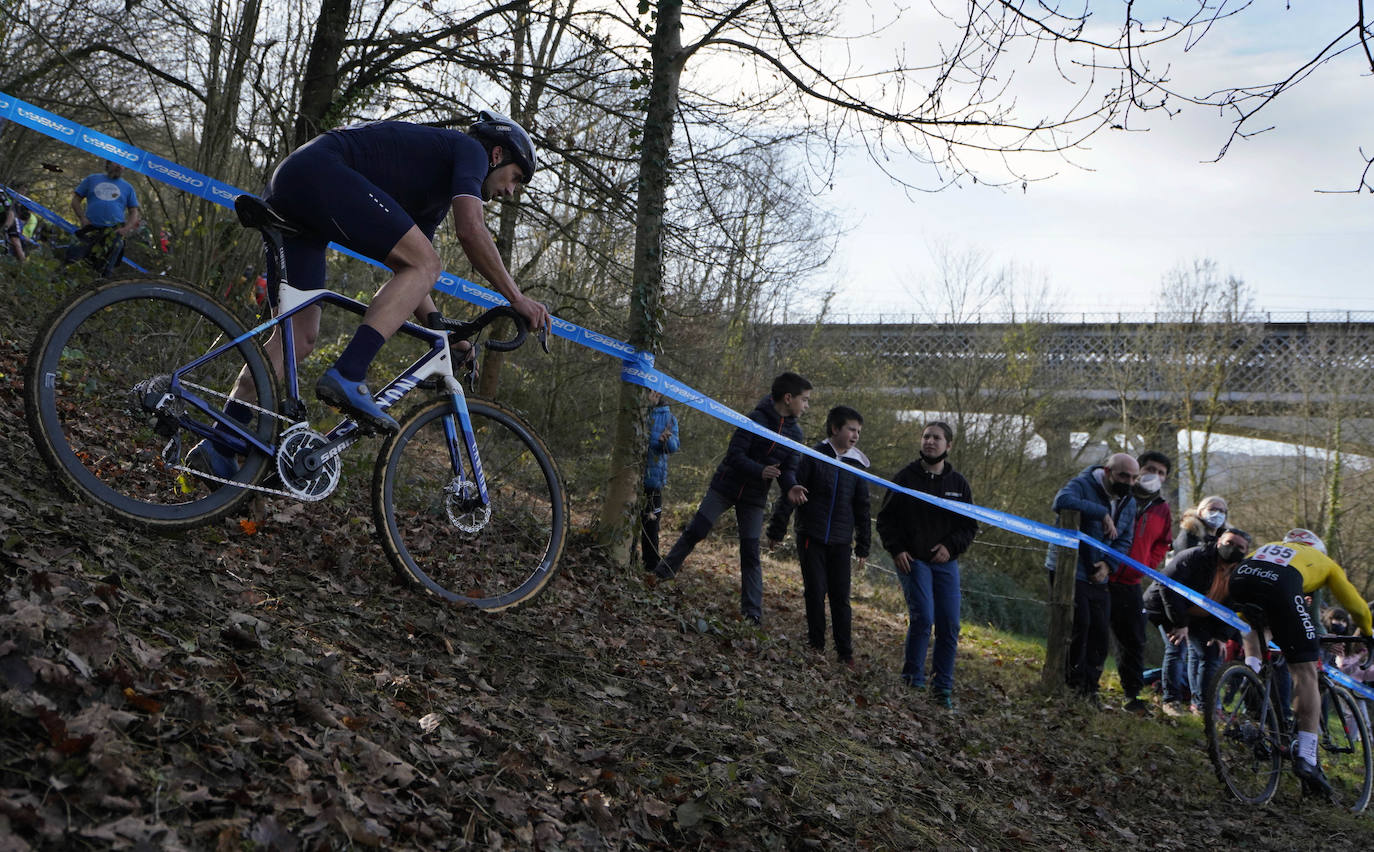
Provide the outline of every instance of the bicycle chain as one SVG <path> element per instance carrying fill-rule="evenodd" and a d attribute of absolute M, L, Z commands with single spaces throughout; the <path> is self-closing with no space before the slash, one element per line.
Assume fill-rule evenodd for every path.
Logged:
<path fill-rule="evenodd" d="M 217 476 L 212 473 L 191 468 L 181 464 L 180 435 L 174 435 L 162 451 L 163 463 L 174 471 L 191 475 L 203 481 L 211 481 L 269 495 L 285 497 L 304 502 L 319 502 L 334 492 L 316 496 L 283 489 L 275 489 L 257 484 L 250 484 Z M 263 415 L 288 424 L 285 431 L 298 425 L 307 424 L 303 421 L 296 422 L 278 413 L 238 399 L 240 404 Z M 326 463 L 339 455 L 359 440 L 362 434 L 355 434 L 331 450 L 321 458 L 321 464 Z M 182 382 L 185 386 L 196 390 L 206 395 L 228 401 L 228 395 L 194 383 Z M 269 462 L 275 462 L 275 457 L 269 457 Z M 169 458 L 178 460 L 169 462 Z"/>

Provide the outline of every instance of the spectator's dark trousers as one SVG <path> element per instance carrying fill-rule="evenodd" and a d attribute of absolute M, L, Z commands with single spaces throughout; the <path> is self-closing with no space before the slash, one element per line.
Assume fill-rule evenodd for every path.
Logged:
<path fill-rule="evenodd" d="M 1143 609 L 1143 588 L 1138 582 L 1133 584 L 1109 582 L 1111 629 L 1117 644 L 1117 667 L 1126 700 L 1138 697 L 1143 686 L 1144 652 L 1146 640 L 1146 620 Z"/>
<path fill-rule="evenodd" d="M 1108 585 L 1076 580 L 1074 614 L 1070 651 L 1068 681 L 1070 687 L 1089 697 L 1095 697 L 1098 691 L 1101 672 L 1107 655 L 1110 638 L 1110 595 Z"/>

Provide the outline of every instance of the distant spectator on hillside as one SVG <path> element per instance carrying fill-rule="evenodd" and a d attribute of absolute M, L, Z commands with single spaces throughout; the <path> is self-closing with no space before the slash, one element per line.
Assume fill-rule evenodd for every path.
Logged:
<path fill-rule="evenodd" d="M 71 201 L 71 209 L 81 226 L 75 234 L 81 242 L 68 253 L 68 261 L 86 259 L 103 275 L 110 275 L 123 257 L 125 240 L 137 230 L 141 218 L 137 194 L 133 186 L 123 178 L 124 166 L 106 159 L 104 173 L 95 173 L 88 176 L 75 188 Z"/>
<path fill-rule="evenodd" d="M 680 450 L 679 424 L 662 394 L 654 389 L 647 392 L 649 408 L 647 421 L 648 439 L 643 485 L 644 496 L 641 511 L 641 555 L 645 571 L 652 571 L 660 561 L 659 542 L 660 525 L 663 508 L 662 493 L 668 474 L 668 456 Z"/>
<path fill-rule="evenodd" d="M 20 227 L 17 215 L 17 205 L 6 190 L 0 189 L 0 236 L 4 241 L 6 251 L 21 262 L 25 259 L 25 254 Z"/>
<path fill-rule="evenodd" d="M 908 609 L 908 629 L 905 642 L 902 680 L 915 689 L 926 688 L 925 660 L 933 627 L 935 637 L 930 694 L 939 706 L 953 708 L 954 669 L 960 629 L 961 592 L 958 559 L 972 543 L 979 529 L 973 519 L 899 492 L 888 491 L 877 517 L 877 528 L 885 549 L 892 555 Z M 920 455 L 892 478 L 893 484 L 956 502 L 973 503 L 970 483 L 946 460 L 956 438 L 949 424 L 935 420 L 922 431 Z"/>
<path fill-rule="evenodd" d="M 1075 565 L 1074 613 L 1067 680 L 1069 686 L 1094 705 L 1098 703 L 1099 682 L 1110 639 L 1110 607 L 1109 576 L 1121 566 L 1120 559 L 1087 544 L 1079 544 Z M 1131 492 L 1140 470 L 1136 459 L 1121 452 L 1109 457 L 1105 465 L 1089 467 L 1069 481 L 1055 496 L 1051 507 L 1056 513 L 1071 510 L 1079 512 L 1079 531 L 1118 552 L 1128 553 L 1133 541 L 1136 504 Z M 1057 548 L 1050 547 L 1045 566 L 1052 573 L 1057 569 Z"/>
<path fill-rule="evenodd" d="M 112 228 L 119 237 L 127 237 L 137 229 L 140 219 L 139 201 L 134 187 L 122 177 L 125 169 L 122 165 L 106 160 L 104 173 L 94 173 L 85 178 L 75 189 L 72 198 L 71 207 L 80 225 L 101 228 Z"/>
<path fill-rule="evenodd" d="M 654 570 L 656 576 L 665 580 L 674 578 L 697 544 L 709 534 L 719 516 L 728 509 L 734 508 L 739 536 L 741 584 L 740 604 L 742 617 L 756 625 L 762 624 L 762 577 L 760 543 L 768 492 L 775 479 L 785 495 L 804 494 L 805 489 L 797 485 L 795 474 L 799 454 L 778 441 L 761 436 L 742 428 L 737 428 L 695 515 L 667 555 L 662 558 Z M 775 378 L 769 396 L 761 400 L 748 417 L 756 423 L 795 441 L 804 440 L 797 420 L 809 407 L 812 383 L 796 373 L 786 372 Z"/>
<path fill-rule="evenodd" d="M 1111 574 L 1109 583 L 1111 628 L 1117 644 L 1117 668 L 1125 698 L 1125 710 L 1142 713 L 1148 706 L 1138 697 L 1143 685 L 1146 620 L 1143 610 L 1142 573 L 1132 566 L 1124 564 Z M 1129 557 L 1153 569 L 1162 568 L 1172 540 L 1172 510 L 1161 494 L 1173 464 L 1167 455 L 1155 451 L 1148 451 L 1137 457 L 1141 475 L 1132 489 L 1136 504 L 1136 517 Z"/>
<path fill-rule="evenodd" d="M 804 455 L 799 463 L 795 480 L 805 490 L 799 495 L 786 494 L 778 496 L 766 534 L 772 544 L 784 537 L 788 520 L 795 507 L 797 547 L 803 583 L 809 647 L 822 652 L 825 646 L 827 597 L 829 601 L 834 646 L 840 663 L 853 668 L 851 588 L 851 554 L 862 559 L 869 555 L 871 534 L 869 490 L 866 481 L 837 467 Z M 869 468 L 869 459 L 856 447 L 864 422 L 858 411 L 845 405 L 832 408 L 826 419 L 827 439 L 813 448 L 820 453 L 861 469 Z"/>

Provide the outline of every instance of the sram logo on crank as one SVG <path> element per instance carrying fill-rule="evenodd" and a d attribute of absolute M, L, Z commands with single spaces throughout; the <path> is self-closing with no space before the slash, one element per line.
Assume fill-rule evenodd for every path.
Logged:
<path fill-rule="evenodd" d="M 337 447 L 334 452 L 322 453 L 316 452 L 328 446 L 328 440 L 321 434 L 313 430 L 305 422 L 293 426 L 283 432 L 276 457 L 277 471 L 284 489 L 299 499 L 306 501 L 318 501 L 330 495 L 336 488 L 341 478 L 341 465 Z"/>

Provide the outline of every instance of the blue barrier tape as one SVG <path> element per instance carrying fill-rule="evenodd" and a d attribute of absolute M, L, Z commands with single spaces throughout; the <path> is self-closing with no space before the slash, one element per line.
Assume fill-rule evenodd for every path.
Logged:
<path fill-rule="evenodd" d="M 1356 681 L 1340 670 L 1327 666 L 1324 670 L 1329 678 L 1354 693 L 1368 700 L 1374 701 L 1374 689 L 1365 684 Z"/>
<path fill-rule="evenodd" d="M 58 227 L 68 234 L 74 233 L 78 229 L 76 225 L 70 222 L 55 212 L 31 199 L 8 186 L 0 183 L 0 190 L 5 191 L 20 204 Z"/>
<path fill-rule="evenodd" d="M 782 436 L 654 368 L 652 356 L 627 343 L 558 318 L 550 318 L 552 334 L 622 361 L 622 380 L 656 390 L 703 413 L 784 444 L 798 452 L 831 464 L 836 464 L 866 480 L 967 517 L 1050 544 L 1071 547 L 1090 546 L 1140 570 L 1232 626 L 1247 632 L 1244 621 L 1217 603 L 1096 540 L 1075 531 L 1064 530 L 1012 514 L 903 488 L 861 469 L 847 465 Z M 194 195 L 230 208 L 240 190 L 150 153 L 142 151 L 0 92 L 0 118 L 7 118 L 98 156 L 119 159 L 126 167 Z M 498 293 L 446 272 L 435 285 L 440 291 L 485 307 L 508 304 Z M 383 264 L 333 243 L 330 247 L 379 267 Z"/>

